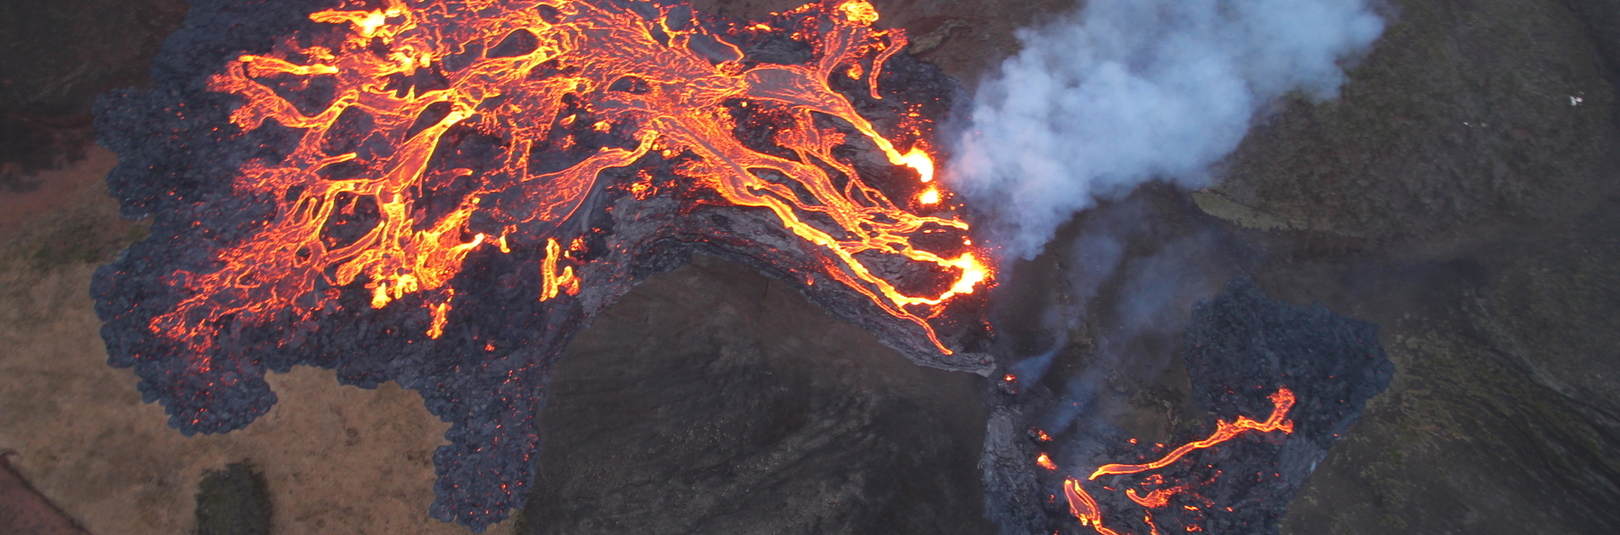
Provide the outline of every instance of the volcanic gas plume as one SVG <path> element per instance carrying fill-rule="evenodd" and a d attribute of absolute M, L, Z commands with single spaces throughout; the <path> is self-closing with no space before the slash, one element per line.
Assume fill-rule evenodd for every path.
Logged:
<path fill-rule="evenodd" d="M 977 305 L 990 279 L 947 192 L 933 181 L 930 119 L 948 110 L 952 85 L 932 69 L 894 55 L 907 44 L 903 31 L 874 29 L 879 14 L 863 0 L 825 1 L 753 22 L 712 18 L 683 5 L 595 0 L 352 2 L 315 9 L 318 3 L 220 1 L 195 3 L 188 26 L 160 56 L 154 90 L 116 95 L 100 104 L 99 131 L 124 162 L 108 179 L 128 216 L 153 215 L 152 235 L 98 273 L 95 289 L 113 366 L 134 366 L 147 401 L 160 401 L 182 432 L 222 432 L 245 426 L 276 402 L 261 376 L 299 364 L 334 367 L 344 381 L 368 387 L 389 379 L 421 391 L 431 411 L 454 424 L 438 454 L 435 516 L 481 528 L 522 503 L 537 442 L 534 423 L 549 363 L 590 319 L 642 277 L 680 265 L 694 251 L 740 260 L 795 283 L 829 310 L 868 328 L 919 364 L 983 373 L 991 363 L 980 351 L 987 333 Z"/>
<path fill-rule="evenodd" d="M 1101 199 L 1117 199 L 1144 182 L 1161 180 L 1187 187 L 1206 187 L 1218 177 L 1211 167 L 1235 149 L 1246 134 L 1252 119 L 1277 99 L 1293 91 L 1317 101 L 1334 98 L 1345 79 L 1341 63 L 1360 54 L 1382 33 L 1384 22 L 1364 0 L 1090 0 L 1076 12 L 1019 32 L 1022 49 L 985 78 L 975 95 L 970 125 L 954 140 L 955 149 L 945 177 L 976 205 L 996 207 L 984 223 L 1007 258 L 1030 258 L 1039 253 L 1058 227 Z"/>

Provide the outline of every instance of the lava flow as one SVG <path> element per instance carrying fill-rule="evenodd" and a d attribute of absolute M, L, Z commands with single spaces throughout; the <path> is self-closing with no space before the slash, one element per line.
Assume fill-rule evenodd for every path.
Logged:
<path fill-rule="evenodd" d="M 376 9 L 335 9 L 312 14 L 313 22 L 347 26 L 347 35 L 333 47 L 287 40 L 270 55 L 241 55 L 210 80 L 209 89 L 243 98 L 229 120 L 245 131 L 273 122 L 300 131 L 296 147 L 277 160 L 250 160 L 234 180 L 236 195 L 282 199 L 275 217 L 252 237 L 219 254 L 219 269 L 205 273 L 175 272 L 170 282 L 189 297 L 151 321 L 153 332 L 190 345 L 205 370 L 210 342 L 222 318 L 260 325 L 283 313 L 305 318 L 332 298 L 316 286 L 340 288 L 362 280 L 375 309 L 420 291 L 434 338 L 442 334 L 455 292 L 450 284 L 471 251 L 481 247 L 507 248 L 509 235 L 555 228 L 577 212 L 605 169 L 627 167 L 649 153 L 683 159 L 685 179 L 737 206 L 769 209 L 791 233 L 825 251 L 821 273 L 861 293 L 892 315 L 920 326 L 942 353 L 950 353 L 927 320 L 952 298 L 984 286 L 991 274 L 971 249 L 945 254 L 915 246 L 914 237 L 954 232 L 965 245 L 968 225 L 957 217 L 917 215 L 861 180 L 853 165 L 834 157 L 834 148 L 854 142 L 817 116 L 841 120 L 896 165 L 911 167 L 925 186 L 913 205 L 931 208 L 941 200 L 931 158 L 915 134 L 904 153 L 827 84 L 830 76 L 864 77 L 874 97 L 884 60 L 907 44 L 902 31 L 872 29 L 878 15 L 864 0 L 806 5 L 797 11 L 825 10 L 824 25 L 786 29 L 762 23 L 732 29 L 736 32 L 787 32 L 817 48 L 815 65 L 747 63 L 737 46 L 696 21 L 691 9 L 647 4 L 646 14 L 606 1 L 545 0 L 526 2 L 388 0 Z M 451 134 L 468 130 L 500 139 L 500 148 L 485 156 L 496 163 L 452 201 L 432 196 L 436 185 L 472 179 L 473 169 L 433 167 Z M 874 271 L 885 255 L 952 273 L 953 280 L 928 294 L 907 293 Z M 566 252 L 547 236 L 542 300 L 578 292 L 579 242 Z M 737 140 L 732 107 L 769 107 L 778 155 L 757 150 Z M 577 162 L 560 169 L 537 169 L 532 155 L 547 150 L 579 153 Z M 319 85 L 331 91 L 330 103 L 316 108 L 289 94 Z"/>
<path fill-rule="evenodd" d="M 1103 476 L 1135 474 L 1163 468 L 1180 460 L 1193 451 L 1212 447 L 1230 440 L 1248 431 L 1293 433 L 1293 421 L 1286 417 L 1295 402 L 1294 393 L 1289 388 L 1280 388 L 1269 397 L 1274 407 L 1270 416 L 1264 421 L 1256 421 L 1245 416 L 1238 417 L 1235 422 L 1217 421 L 1216 431 L 1206 438 L 1180 446 L 1157 460 L 1141 464 L 1106 464 L 1096 469 L 1087 479 L 1093 481 Z M 1064 480 L 1063 491 L 1069 505 L 1071 514 L 1084 526 L 1091 528 L 1101 535 L 1121 535 L 1120 532 L 1103 525 L 1103 513 L 1096 499 L 1081 486 L 1081 481 L 1071 476 Z M 1187 485 L 1163 487 L 1166 478 L 1154 473 L 1144 480 L 1144 485 L 1158 487 L 1143 495 L 1135 488 L 1126 489 L 1126 498 L 1147 509 L 1142 519 L 1153 534 L 1159 533 L 1151 511 L 1169 506 L 1171 497 L 1189 490 Z M 1185 530 L 1191 532 L 1201 530 L 1197 524 L 1187 524 Z M 1198 510 L 1196 505 L 1182 505 L 1189 510 Z M 1047 459 L 1043 466 L 1051 463 Z"/>
<path fill-rule="evenodd" d="M 879 15 L 865 0 L 825 0 L 749 22 L 707 15 L 678 2 L 619 0 L 192 0 L 192 16 L 160 55 L 152 89 L 109 95 L 98 113 L 98 131 L 122 162 L 107 179 L 128 216 L 151 216 L 151 233 L 98 273 L 93 287 L 112 366 L 135 368 L 145 400 L 163 403 L 171 425 L 188 434 L 225 432 L 248 425 L 277 402 L 263 374 L 305 364 L 330 368 L 346 383 L 372 387 L 391 380 L 420 393 L 429 412 L 452 424 L 434 458 L 439 476 L 432 515 L 478 527 L 502 519 L 528 493 L 549 367 L 576 333 L 639 281 L 703 254 L 744 262 L 792 284 L 834 314 L 867 330 L 917 364 L 984 374 L 991 370 L 982 290 L 993 282 L 952 194 L 934 178 L 933 119 L 948 112 L 956 88 L 938 70 L 899 53 L 908 43 L 902 30 L 874 28 Z"/>

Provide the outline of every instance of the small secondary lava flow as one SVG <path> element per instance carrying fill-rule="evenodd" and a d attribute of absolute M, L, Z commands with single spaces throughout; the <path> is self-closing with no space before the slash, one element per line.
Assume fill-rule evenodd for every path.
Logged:
<path fill-rule="evenodd" d="M 98 105 L 99 135 L 123 160 L 108 180 L 128 216 L 153 216 L 152 235 L 98 273 L 95 291 L 113 366 L 134 366 L 147 401 L 161 401 L 182 432 L 221 432 L 245 426 L 276 402 L 262 374 L 303 364 L 336 368 L 342 381 L 369 387 L 390 379 L 422 392 L 430 411 L 454 423 L 435 459 L 440 475 L 433 515 L 481 528 L 518 505 L 532 479 L 535 410 L 542 401 L 546 367 L 580 328 L 639 279 L 677 266 L 695 252 L 733 258 L 790 281 L 826 308 L 866 329 L 919 364 L 988 374 L 982 290 L 993 280 L 950 194 L 933 179 L 933 123 L 949 109 L 954 86 L 934 69 L 897 53 L 907 44 L 903 31 L 875 29 L 878 14 L 865 0 L 825 1 L 751 22 L 711 17 L 680 3 L 615 0 L 386 0 L 366 2 L 200 0 L 156 64 L 153 90 L 110 95 Z"/>
<path fill-rule="evenodd" d="M 1088 403 L 1084 389 L 1057 398 L 1045 383 L 1035 382 L 1018 391 L 1003 388 L 991 419 L 984 460 L 988 515 L 1008 532 L 1072 535 L 1150 535 L 1166 533 L 1277 534 L 1288 505 L 1335 444 L 1360 418 L 1366 403 L 1389 385 L 1395 371 L 1378 340 L 1378 326 L 1334 313 L 1319 303 L 1306 308 L 1268 298 L 1250 276 L 1233 278 L 1219 296 L 1194 305 L 1190 324 L 1182 337 L 1181 359 L 1191 386 L 1190 398 L 1207 414 L 1199 423 L 1176 427 L 1167 443 L 1142 443 L 1111 422 L 1107 411 L 1076 415 L 1070 409 Z"/>
<path fill-rule="evenodd" d="M 1161 469 L 1183 460 L 1188 454 L 1220 445 L 1247 432 L 1268 433 L 1279 431 L 1284 434 L 1292 433 L 1295 425 L 1286 416 L 1296 402 L 1292 390 L 1281 388 L 1269 397 L 1274 410 L 1264 422 L 1241 416 L 1233 422 L 1218 419 L 1215 431 L 1207 438 L 1181 445 L 1154 461 L 1138 464 L 1107 464 L 1099 467 L 1085 479 L 1095 482 L 1103 476 L 1137 474 Z M 1170 508 L 1174 498 L 1178 509 L 1192 514 L 1192 518 L 1181 518 L 1177 515 L 1175 527 L 1187 532 L 1203 531 L 1197 515 L 1202 509 L 1217 506 L 1214 501 L 1197 492 L 1198 482 L 1172 483 L 1162 474 L 1152 474 L 1138 481 L 1137 486 L 1125 489 L 1125 495 L 1132 502 L 1145 509 L 1141 520 L 1153 535 L 1160 533 L 1154 510 Z M 1103 514 L 1096 499 L 1086 490 L 1078 478 L 1068 476 L 1063 483 L 1063 491 L 1071 513 L 1081 525 L 1090 528 L 1100 535 L 1121 535 L 1125 533 L 1105 526 Z M 1056 470 L 1057 466 L 1043 452 L 1037 463 L 1050 470 Z M 1223 474 L 1211 464 L 1209 468 L 1214 469 L 1213 478 Z M 1232 511 L 1232 506 L 1225 506 L 1226 511 Z M 1116 490 L 1105 485 L 1105 490 Z M 1148 491 L 1143 495 L 1138 488 Z M 1265 477 L 1257 473 L 1256 478 Z"/>

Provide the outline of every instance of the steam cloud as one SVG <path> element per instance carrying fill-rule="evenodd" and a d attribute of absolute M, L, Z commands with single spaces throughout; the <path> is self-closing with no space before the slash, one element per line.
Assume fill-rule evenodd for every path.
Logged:
<path fill-rule="evenodd" d="M 1187 187 L 1204 187 L 1213 180 L 1208 167 L 1234 150 L 1246 133 L 1252 116 L 1268 101 L 1296 89 L 1319 101 L 1334 98 L 1345 79 L 1337 61 L 1364 49 L 1382 33 L 1384 23 L 1363 0 L 1091 0 L 1082 11 L 1040 28 L 1020 30 L 1023 51 L 1003 62 L 1000 72 L 982 82 L 975 98 L 972 119 L 957 145 L 948 180 L 975 205 L 993 213 L 987 226 L 1008 259 L 1034 257 L 1060 225 L 1101 198 L 1119 195 L 1150 179 L 1165 179 Z"/>

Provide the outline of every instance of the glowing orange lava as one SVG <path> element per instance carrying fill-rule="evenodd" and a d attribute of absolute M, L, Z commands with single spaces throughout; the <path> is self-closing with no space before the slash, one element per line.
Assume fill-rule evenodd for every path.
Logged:
<path fill-rule="evenodd" d="M 757 24 L 727 30 L 739 33 L 787 32 L 815 47 L 817 60 L 812 66 L 745 62 L 740 49 L 673 6 L 658 6 L 654 17 L 608 2 L 537 0 L 495 3 L 470 0 L 386 0 L 381 8 L 354 7 L 317 12 L 310 19 L 346 33 L 340 41 L 318 46 L 290 38 L 267 55 L 241 55 L 211 79 L 209 89 L 241 97 L 229 120 L 246 132 L 271 122 L 299 131 L 296 148 L 277 161 L 252 160 L 232 179 L 236 194 L 284 199 L 275 215 L 250 238 L 218 254 L 221 268 L 207 273 L 175 272 L 168 282 L 189 296 L 150 323 L 150 329 L 204 354 L 222 317 L 259 326 L 282 314 L 305 319 L 334 296 L 317 290 L 319 281 L 334 289 L 362 281 L 376 309 L 414 293 L 423 296 L 432 338 L 444 332 L 455 291 L 449 285 L 471 252 L 484 246 L 511 252 L 506 233 L 473 233 L 470 223 L 481 210 L 497 210 L 485 197 L 518 188 L 529 211 L 506 217 L 519 223 L 562 223 L 578 211 L 604 169 L 626 167 L 647 155 L 692 155 L 680 174 L 735 205 L 769 210 L 794 235 L 824 251 L 821 273 L 864 295 L 890 315 L 922 327 L 939 351 L 950 354 L 929 323 L 953 297 L 972 293 L 989 282 L 993 273 L 972 251 L 947 256 L 913 246 L 912 238 L 945 229 L 965 235 L 969 225 L 955 216 L 922 216 L 901 208 L 832 154 L 849 136 L 816 122 L 816 114 L 840 119 L 896 166 L 911 167 L 928 188 L 916 202 L 933 207 L 942 201 L 931 156 L 914 140 L 902 151 L 828 84 L 829 76 L 864 76 L 875 98 L 884 60 L 907 45 L 903 31 L 873 29 L 878 13 L 866 0 L 824 1 L 793 12 L 820 11 L 830 23 L 804 30 Z M 429 217 L 423 196 L 424 182 L 459 178 L 472 170 L 434 170 L 430 165 L 448 132 L 466 127 L 504 140 L 485 175 L 506 175 L 514 185 L 480 186 L 452 208 Z M 530 165 L 532 150 L 560 137 L 563 149 L 577 145 L 569 126 L 581 119 L 597 119 L 588 129 L 630 140 L 623 146 L 601 148 L 565 169 L 536 171 Z M 732 134 L 736 124 L 723 103 L 733 100 L 790 110 L 774 125 L 775 143 L 796 155 L 792 158 L 750 150 Z M 936 294 L 910 295 L 876 273 L 873 256 L 893 256 L 951 274 L 953 282 Z M 541 300 L 577 295 L 582 285 L 576 246 L 564 249 L 555 236 L 545 240 Z M 376 224 L 352 241 L 332 238 L 329 228 L 364 205 L 374 207 Z M 276 88 L 329 85 L 334 95 L 324 109 L 302 109 Z M 644 180 L 626 187 L 640 201 L 658 193 L 657 186 Z M 356 135 L 336 127 L 358 118 L 370 126 Z M 588 118 L 568 106 L 589 94 Z M 332 143 L 341 135 L 364 136 L 363 143 Z"/>
<path fill-rule="evenodd" d="M 1101 466 L 1088 477 L 1091 481 L 1105 475 L 1140 473 L 1165 467 L 1195 450 L 1209 448 L 1232 439 L 1247 431 L 1293 433 L 1293 422 L 1286 417 L 1296 400 L 1292 390 L 1283 387 L 1269 397 L 1274 407 L 1270 416 L 1263 423 L 1241 415 L 1235 422 L 1217 421 L 1217 430 L 1207 438 L 1180 446 L 1159 459 L 1145 464 L 1109 464 Z M 1071 477 L 1064 480 L 1063 489 L 1073 515 L 1084 526 L 1091 527 L 1101 535 L 1120 535 L 1120 533 L 1102 525 L 1102 514 L 1095 499 L 1082 487 L 1080 480 Z M 1153 490 L 1143 496 L 1135 488 L 1127 489 L 1126 494 L 1129 499 L 1145 508 L 1154 509 L 1166 507 L 1171 496 L 1186 489 L 1181 486 Z M 1159 532 L 1149 513 L 1145 518 L 1153 533 Z M 1163 484 L 1164 478 L 1155 474 L 1147 482 L 1153 484 Z M 1202 529 L 1195 525 L 1188 525 L 1186 531 L 1197 531 Z"/>

